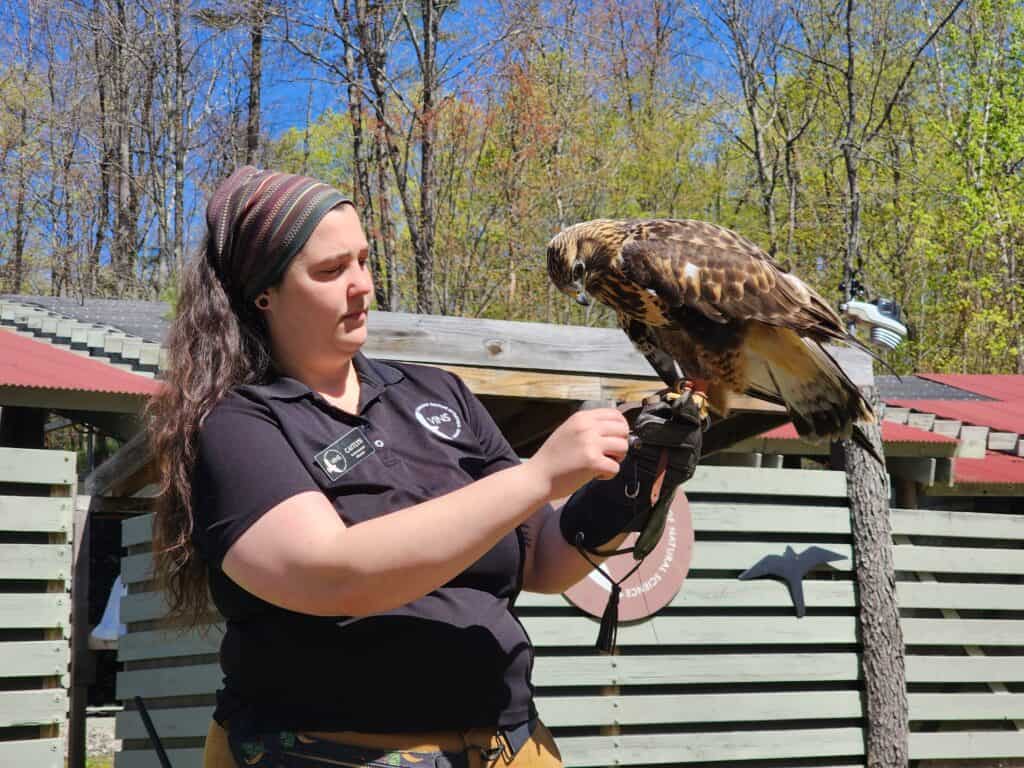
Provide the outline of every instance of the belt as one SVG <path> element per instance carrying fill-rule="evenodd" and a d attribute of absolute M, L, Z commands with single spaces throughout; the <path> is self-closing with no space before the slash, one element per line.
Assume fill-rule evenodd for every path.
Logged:
<path fill-rule="evenodd" d="M 437 752 L 460 753 L 466 751 L 479 751 L 488 765 L 507 752 L 507 760 L 511 760 L 529 740 L 540 720 L 536 716 L 518 725 L 506 728 L 476 728 L 465 731 L 449 731 L 394 733 L 335 732 L 301 732 L 316 739 L 365 748 L 393 750 L 407 752 Z"/>

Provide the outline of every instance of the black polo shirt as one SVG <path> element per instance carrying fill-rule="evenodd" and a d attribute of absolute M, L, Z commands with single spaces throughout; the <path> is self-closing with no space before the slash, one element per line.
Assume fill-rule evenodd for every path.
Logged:
<path fill-rule="evenodd" d="M 520 530 L 509 534 L 477 562 L 442 587 L 399 609 L 363 618 L 320 617 L 288 611 L 265 602 L 234 583 L 220 570 L 224 555 L 237 538 L 266 511 L 297 493 L 319 490 L 328 497 L 349 526 L 450 492 L 486 475 L 518 463 L 518 459 L 482 405 L 456 376 L 431 367 L 373 361 L 360 354 L 354 359 L 361 386 L 358 416 L 345 413 L 298 381 L 284 376 L 267 385 L 237 387 L 213 409 L 200 430 L 192 490 L 196 520 L 193 541 L 209 565 L 211 593 L 227 625 L 220 656 L 225 677 L 214 718 L 261 729 L 353 730 L 371 732 L 449 729 L 518 724 L 534 714 L 530 681 L 532 646 L 510 607 L 522 584 L 524 545 Z"/>

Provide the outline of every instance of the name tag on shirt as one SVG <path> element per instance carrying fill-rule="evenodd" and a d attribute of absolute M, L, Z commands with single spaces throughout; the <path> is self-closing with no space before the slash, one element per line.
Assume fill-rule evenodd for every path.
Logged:
<path fill-rule="evenodd" d="M 314 460 L 332 481 L 341 477 L 363 460 L 375 452 L 373 445 L 366 437 L 361 428 L 357 427 L 347 432 L 314 456 Z"/>

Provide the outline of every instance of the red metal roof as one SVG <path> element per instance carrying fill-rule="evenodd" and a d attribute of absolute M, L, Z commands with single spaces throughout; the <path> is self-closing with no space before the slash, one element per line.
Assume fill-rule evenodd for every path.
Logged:
<path fill-rule="evenodd" d="M 958 443 L 956 439 L 945 435 L 923 430 L 889 421 L 883 421 L 881 427 L 883 443 Z M 772 439 L 787 440 L 798 440 L 799 436 L 792 424 L 786 424 L 761 434 L 761 437 Z"/>
<path fill-rule="evenodd" d="M 890 405 L 911 408 L 917 411 L 934 414 L 945 419 L 954 419 L 978 426 L 987 426 L 994 430 L 1024 434 L 1024 399 L 1013 401 L 936 400 L 887 400 Z"/>
<path fill-rule="evenodd" d="M 987 451 L 985 458 L 956 458 L 953 465 L 954 481 L 955 485 L 983 484 L 988 485 L 1017 485 L 1024 484 L 1024 458 L 1012 456 L 997 452 Z"/>
<path fill-rule="evenodd" d="M 1024 375 L 968 374 L 916 374 L 921 378 L 950 386 L 979 395 L 1005 401 L 1024 401 Z"/>
<path fill-rule="evenodd" d="M 0 328 L 0 386 L 8 386 L 149 396 L 156 393 L 162 385 L 156 380 L 125 371 L 109 365 Z"/>

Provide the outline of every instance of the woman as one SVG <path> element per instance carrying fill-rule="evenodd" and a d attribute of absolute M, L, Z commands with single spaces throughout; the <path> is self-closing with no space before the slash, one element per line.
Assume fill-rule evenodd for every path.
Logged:
<path fill-rule="evenodd" d="M 248 765 L 465 765 L 559 766 L 558 750 L 534 711 L 530 681 L 532 645 L 510 607 L 520 589 L 560 593 L 592 567 L 572 550 L 575 544 L 614 546 L 644 520 L 646 493 L 625 494 L 625 479 L 651 487 L 642 451 L 619 473 L 627 451 L 628 424 L 614 408 L 580 412 L 560 425 L 531 459 L 521 463 L 478 401 L 456 377 L 434 368 L 372 361 L 361 354 L 373 288 L 367 265 L 367 243 L 353 204 L 332 188 L 305 177 L 243 167 L 219 186 L 207 206 L 208 245 L 187 270 L 169 341 L 170 363 L 165 390 L 151 408 L 151 433 L 163 480 L 153 535 L 157 574 L 169 594 L 173 614 L 197 621 L 207 610 L 207 588 L 227 624 L 220 657 L 225 676 L 206 744 L 206 768 Z M 558 514 L 547 502 L 577 492 Z"/>

